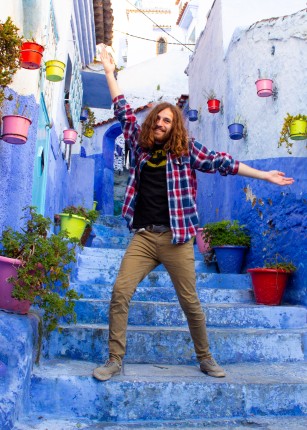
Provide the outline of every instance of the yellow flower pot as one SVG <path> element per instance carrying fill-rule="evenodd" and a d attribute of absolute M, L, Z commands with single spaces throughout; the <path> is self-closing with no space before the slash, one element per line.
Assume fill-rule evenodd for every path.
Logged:
<path fill-rule="evenodd" d="M 298 119 L 293 121 L 292 122 L 290 125 L 290 138 L 293 140 L 302 140 L 307 139 L 307 121 L 302 119 Z"/>
<path fill-rule="evenodd" d="M 94 130 L 91 128 L 86 128 L 83 134 L 85 137 L 91 138 L 94 134 Z"/>
<path fill-rule="evenodd" d="M 67 232 L 69 237 L 71 238 L 75 237 L 76 238 L 81 239 L 82 236 L 86 226 L 89 222 L 86 218 L 78 216 L 73 214 L 61 213 L 59 215 L 61 219 L 61 231 L 62 231 L 66 230 Z"/>
<path fill-rule="evenodd" d="M 46 62 L 46 79 L 53 82 L 57 82 L 63 80 L 64 76 L 65 65 L 63 62 L 56 60 L 51 60 Z"/>

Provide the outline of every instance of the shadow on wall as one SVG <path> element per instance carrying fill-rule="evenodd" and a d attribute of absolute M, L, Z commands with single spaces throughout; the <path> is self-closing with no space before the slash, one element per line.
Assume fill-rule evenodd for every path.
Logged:
<path fill-rule="evenodd" d="M 113 194 L 114 184 L 114 156 L 115 140 L 122 132 L 120 123 L 116 123 L 109 128 L 104 135 L 102 146 L 102 153 L 95 157 L 95 173 L 94 192 L 95 198 L 98 202 L 97 209 L 100 210 L 103 215 L 114 215 L 114 198 Z"/>

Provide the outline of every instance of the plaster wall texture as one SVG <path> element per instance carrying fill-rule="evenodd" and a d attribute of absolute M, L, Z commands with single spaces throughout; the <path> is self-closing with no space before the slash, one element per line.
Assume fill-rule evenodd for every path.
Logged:
<path fill-rule="evenodd" d="M 277 253 L 289 258 L 299 267 L 287 292 L 290 302 L 306 304 L 306 279 L 307 256 L 305 239 L 306 235 L 306 175 L 304 167 L 304 159 L 306 155 L 306 141 L 295 141 L 292 157 L 282 148 L 276 148 L 284 117 L 288 111 L 294 115 L 301 113 L 306 114 L 304 101 L 306 97 L 306 67 L 302 66 L 303 51 L 306 45 L 306 11 L 301 11 L 289 16 L 260 22 L 245 30 L 241 29 L 236 30 L 225 56 L 222 35 L 222 3 L 218 0 L 212 10 L 206 27 L 198 43 L 198 47 L 189 65 L 190 105 L 201 111 L 199 121 L 190 124 L 190 134 L 210 148 L 221 151 L 227 151 L 236 158 L 254 167 L 264 170 L 278 169 L 295 178 L 295 183 L 290 187 L 281 188 L 277 186 L 248 178 L 198 174 L 198 195 L 197 200 L 201 226 L 207 222 L 225 219 L 237 219 L 247 224 L 252 236 L 252 247 L 248 254 L 246 261 L 247 266 L 261 265 Z M 255 82 L 258 76 L 258 69 L 267 70 L 274 81 L 277 92 L 277 98 L 259 98 L 256 93 Z M 229 137 L 227 127 L 238 113 L 247 123 L 247 138 L 233 142 Z M 207 101 L 203 94 L 204 89 L 208 91 L 214 90 L 223 103 L 223 112 L 212 115 L 207 110 Z"/>

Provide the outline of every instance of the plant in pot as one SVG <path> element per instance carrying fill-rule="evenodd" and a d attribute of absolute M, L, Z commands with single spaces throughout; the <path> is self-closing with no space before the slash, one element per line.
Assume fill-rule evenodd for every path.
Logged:
<path fill-rule="evenodd" d="M 82 134 L 86 137 L 91 138 L 94 134 L 94 126 L 96 123 L 96 118 L 94 112 L 88 107 L 86 107 L 83 109 L 87 111 L 87 120 L 82 122 Z"/>
<path fill-rule="evenodd" d="M 251 268 L 247 270 L 251 277 L 255 299 L 257 304 L 261 304 L 274 306 L 281 304 L 284 292 L 290 276 L 297 270 L 296 266 L 290 261 L 276 253 L 275 258 L 265 261 L 264 267 Z"/>
<path fill-rule="evenodd" d="M 243 138 L 246 138 L 247 134 L 246 129 L 246 124 L 242 119 L 240 115 L 239 115 L 237 116 L 236 116 L 233 122 L 228 127 L 229 133 L 229 137 L 233 140 L 239 140 Z"/>
<path fill-rule="evenodd" d="M 29 39 L 31 40 L 26 40 L 22 43 L 20 55 L 20 59 L 21 67 L 26 69 L 33 70 L 39 69 L 40 67 L 43 54 L 45 47 L 36 42 L 34 38 Z"/>
<path fill-rule="evenodd" d="M 278 143 L 278 147 L 282 147 L 284 143 L 288 153 L 292 155 L 292 149 L 293 143 L 289 141 L 289 139 L 294 140 L 303 140 L 307 139 L 307 115 L 300 114 L 296 115 L 290 115 L 288 112 L 284 119 L 284 120 Z"/>
<path fill-rule="evenodd" d="M 267 72 L 261 73 L 260 69 L 258 69 L 258 78 L 255 83 L 257 91 L 257 95 L 260 97 L 269 97 L 273 95 L 273 80 L 269 78 L 268 77 L 269 74 Z"/>
<path fill-rule="evenodd" d="M 92 224 L 96 221 L 100 213 L 94 209 L 89 210 L 84 207 L 80 205 L 78 206 L 72 205 L 65 207 L 59 215 L 61 220 L 61 231 L 67 231 L 68 237 L 74 237 L 81 241 L 84 246 L 86 240 L 83 235 L 87 226 L 90 226 L 90 231 L 86 233 L 89 237 L 92 227 Z"/>
<path fill-rule="evenodd" d="M 12 114 L 5 115 L 2 117 L 3 123 L 2 136 L 2 140 L 8 143 L 13 144 L 25 144 L 28 138 L 29 128 L 32 122 L 29 117 L 29 114 L 27 105 L 21 103 L 21 96 L 17 96 L 16 101 L 15 107 Z M 10 99 L 13 100 L 13 97 Z"/>
<path fill-rule="evenodd" d="M 23 209 L 24 213 L 24 225 L 20 231 L 8 227 L 2 232 L 0 254 L 0 309 L 23 314 L 27 314 L 31 305 L 42 309 L 43 331 L 46 334 L 58 327 L 59 319 L 64 317 L 67 323 L 76 322 L 76 315 L 74 311 L 75 300 L 81 298 L 74 289 L 70 288 L 69 281 L 72 265 L 76 260 L 76 248 L 78 241 L 70 238 L 63 232 L 57 235 L 47 233 L 52 223 L 50 219 L 36 212 L 36 207 L 28 206 Z"/>
<path fill-rule="evenodd" d="M 219 270 L 222 273 L 240 273 L 241 271 L 243 260 L 246 252 L 250 246 L 250 236 L 247 229 L 244 225 L 240 225 L 238 221 L 222 220 L 223 221 L 213 222 L 205 224 L 203 231 L 203 239 L 208 242 L 216 257 Z"/>
<path fill-rule="evenodd" d="M 218 113 L 220 110 L 220 101 L 221 100 L 217 99 L 215 92 L 212 90 L 209 92 L 204 91 L 205 96 L 207 99 L 208 111 L 211 113 Z"/>
<path fill-rule="evenodd" d="M 4 90 L 8 85 L 12 83 L 14 75 L 20 67 L 20 50 L 22 43 L 22 38 L 18 34 L 18 28 L 9 16 L 4 23 L 0 21 L 0 106 L 1 106 L 5 98 Z"/>

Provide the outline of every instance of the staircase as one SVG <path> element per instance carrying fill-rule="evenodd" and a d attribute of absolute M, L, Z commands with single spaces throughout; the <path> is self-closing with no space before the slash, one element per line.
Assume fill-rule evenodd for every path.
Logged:
<path fill-rule="evenodd" d="M 136 429 L 193 429 L 197 428 L 226 429 L 307 430 L 307 385 L 306 346 L 306 308 L 297 306 L 262 306 L 254 304 L 249 275 L 235 275 L 217 274 L 214 266 L 208 269 L 195 246 L 198 293 L 207 317 L 208 334 L 213 355 L 227 372 L 226 378 L 212 378 L 199 372 L 185 318 L 179 306 L 168 275 L 162 266 L 153 271 L 139 286 L 131 304 L 127 337 L 127 351 L 121 375 L 102 383 L 91 377 L 93 368 L 108 359 L 108 307 L 113 284 L 122 257 L 130 237 L 123 221 L 116 217 L 104 217 L 94 226 L 96 236 L 92 248 L 86 248 L 80 253 L 73 278 L 73 287 L 84 296 L 75 306 L 79 322 L 75 325 L 62 325 L 62 332 L 54 332 L 44 346 L 43 358 L 39 367 L 35 367 L 32 374 L 30 396 L 23 420 L 15 425 L 15 430 Z"/>

